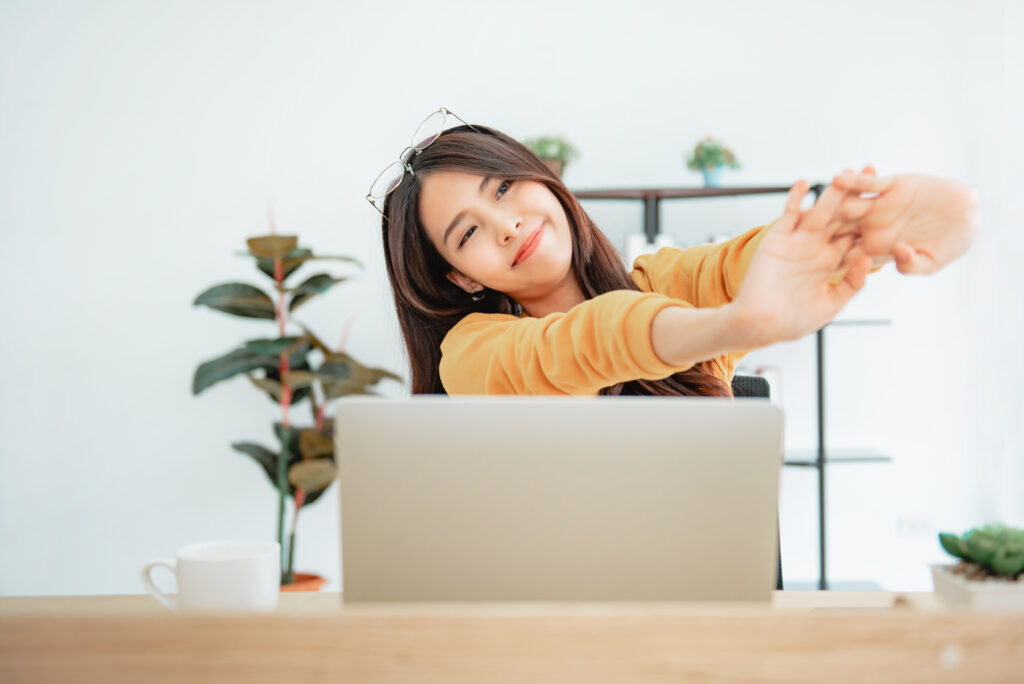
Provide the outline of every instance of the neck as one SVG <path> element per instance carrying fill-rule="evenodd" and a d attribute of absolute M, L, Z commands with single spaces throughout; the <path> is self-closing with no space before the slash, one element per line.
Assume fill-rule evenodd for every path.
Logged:
<path fill-rule="evenodd" d="M 541 318 L 552 313 L 563 313 L 580 303 L 584 302 L 586 298 L 571 272 L 565 282 L 554 290 L 543 297 L 535 300 L 529 300 L 517 299 L 518 302 L 529 316 L 536 318 Z"/>

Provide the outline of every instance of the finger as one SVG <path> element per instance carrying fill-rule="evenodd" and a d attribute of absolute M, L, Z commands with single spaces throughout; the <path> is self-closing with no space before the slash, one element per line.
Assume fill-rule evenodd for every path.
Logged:
<path fill-rule="evenodd" d="M 790 188 L 787 199 L 783 215 L 780 219 L 776 221 L 776 226 L 785 229 L 794 229 L 802 215 L 800 209 L 803 198 L 809 190 L 809 184 L 804 179 L 800 179 Z"/>
<path fill-rule="evenodd" d="M 866 175 L 877 176 L 877 172 L 874 166 L 869 164 L 864 167 L 861 173 Z"/>
<path fill-rule="evenodd" d="M 860 290 L 865 284 L 867 275 L 872 263 L 871 257 L 863 256 L 853 263 L 842 280 L 835 285 L 836 294 L 845 302 Z"/>
<path fill-rule="evenodd" d="M 866 215 L 870 210 L 874 202 L 874 198 L 862 198 L 854 194 L 848 194 L 844 199 L 838 213 L 839 217 L 845 221 L 849 221 L 858 220 Z"/>
<path fill-rule="evenodd" d="M 852 232 L 860 232 L 861 228 L 859 224 L 860 220 L 866 216 L 872 208 L 873 198 L 860 198 L 858 193 L 845 191 L 834 185 L 830 186 L 840 197 L 839 205 L 824 228 L 824 233 L 832 240 L 843 237 Z"/>
<path fill-rule="evenodd" d="M 832 220 L 847 193 L 830 185 L 824 191 L 812 207 L 797 225 L 798 230 L 810 232 L 818 232 L 832 225 Z"/>
<path fill-rule="evenodd" d="M 851 245 L 847 250 L 841 260 L 839 266 L 836 270 L 840 272 L 850 268 L 859 259 L 865 256 L 869 256 L 859 244 L 857 238 L 853 236 L 853 241 Z"/>
<path fill-rule="evenodd" d="M 893 177 L 881 177 L 865 174 L 857 174 L 850 171 L 846 171 L 834 177 L 833 183 L 843 189 L 858 192 L 883 193 L 887 191 L 891 186 L 893 181 Z"/>
<path fill-rule="evenodd" d="M 898 271 L 903 274 L 926 274 L 935 272 L 934 264 L 923 255 L 910 246 L 905 243 L 898 243 L 893 246 L 892 252 Z"/>

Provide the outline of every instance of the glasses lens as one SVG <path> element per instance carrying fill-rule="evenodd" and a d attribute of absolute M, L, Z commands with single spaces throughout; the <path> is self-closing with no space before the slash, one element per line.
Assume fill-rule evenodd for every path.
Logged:
<path fill-rule="evenodd" d="M 390 165 L 380 174 L 371 187 L 370 194 L 371 198 L 379 200 L 384 198 L 400 184 L 404 173 L 404 165 L 399 162 L 395 162 Z"/>
<path fill-rule="evenodd" d="M 436 140 L 442 132 L 446 118 L 446 114 L 440 111 L 437 111 L 426 118 L 413 135 L 412 142 L 412 147 L 416 150 L 421 150 Z"/>

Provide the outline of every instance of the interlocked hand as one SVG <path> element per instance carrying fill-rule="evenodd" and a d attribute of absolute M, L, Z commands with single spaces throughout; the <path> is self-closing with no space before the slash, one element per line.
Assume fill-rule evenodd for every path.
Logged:
<path fill-rule="evenodd" d="M 890 256 L 895 259 L 898 270 L 905 274 L 932 274 L 966 252 L 981 226 L 977 192 L 957 180 L 932 176 L 904 174 L 878 178 L 870 165 L 858 174 L 848 169 L 834 178 L 832 187 L 848 192 L 837 215 L 838 235 L 859 234 L 860 248 L 871 257 Z M 862 197 L 860 193 L 878 193 L 872 197 Z"/>
<path fill-rule="evenodd" d="M 853 231 L 842 232 L 850 227 L 838 214 L 849 196 L 846 191 L 833 186 L 828 187 L 811 209 L 801 211 L 800 204 L 810 187 L 805 180 L 800 180 L 789 191 L 785 210 L 765 235 L 749 267 L 740 291 L 733 301 L 741 320 L 752 328 L 752 338 L 757 346 L 798 338 L 822 327 L 834 318 L 856 292 L 862 288 L 872 261 L 860 245 L 860 236 Z"/>

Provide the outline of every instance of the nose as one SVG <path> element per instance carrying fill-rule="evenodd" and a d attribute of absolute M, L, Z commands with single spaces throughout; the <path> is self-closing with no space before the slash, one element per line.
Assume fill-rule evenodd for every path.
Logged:
<path fill-rule="evenodd" d="M 515 239 L 521 228 L 522 224 L 522 220 L 515 216 L 505 219 L 500 225 L 499 232 L 499 236 L 503 244 L 506 244 Z"/>

